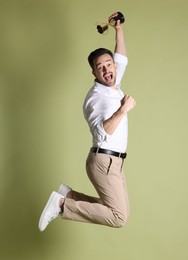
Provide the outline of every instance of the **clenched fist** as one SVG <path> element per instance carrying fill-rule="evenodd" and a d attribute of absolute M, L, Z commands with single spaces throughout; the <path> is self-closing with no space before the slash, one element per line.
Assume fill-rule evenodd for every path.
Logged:
<path fill-rule="evenodd" d="M 133 97 L 129 96 L 130 95 L 125 95 L 121 101 L 121 107 L 120 107 L 123 112 L 126 113 L 133 109 L 135 107 L 136 103 L 136 102 Z"/>

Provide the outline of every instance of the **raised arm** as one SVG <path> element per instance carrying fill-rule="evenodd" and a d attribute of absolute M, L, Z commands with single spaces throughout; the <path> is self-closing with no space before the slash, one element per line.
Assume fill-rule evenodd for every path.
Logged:
<path fill-rule="evenodd" d="M 107 134 L 112 135 L 116 129 L 122 119 L 125 115 L 127 113 L 135 107 L 136 103 L 133 97 L 129 96 L 130 95 L 125 95 L 123 99 L 121 100 L 121 104 L 118 110 L 109 118 L 103 122 L 103 127 Z M 116 31 L 116 37 L 115 48 L 115 52 L 125 56 L 127 56 L 126 48 L 125 45 L 123 29 L 123 25 L 122 25 L 119 20 L 116 25 L 111 27 L 114 27 Z M 117 13 L 113 13 L 109 18 L 109 20 L 114 17 L 117 16 Z"/>
<path fill-rule="evenodd" d="M 125 56 L 127 56 L 126 48 L 125 44 L 123 28 L 123 24 L 121 24 L 119 20 L 118 20 L 116 25 L 114 26 L 110 25 L 116 30 L 115 41 L 115 48 L 114 52 L 121 54 Z M 112 18 L 117 16 L 118 15 L 117 11 L 116 13 L 114 13 L 108 18 L 109 22 Z"/>

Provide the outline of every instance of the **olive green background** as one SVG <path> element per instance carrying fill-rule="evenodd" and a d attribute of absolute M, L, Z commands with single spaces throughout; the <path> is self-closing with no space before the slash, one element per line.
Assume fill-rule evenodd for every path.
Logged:
<path fill-rule="evenodd" d="M 187 112 L 188 24 L 188 2 L 184 0 L 142 0 L 87 1 L 59 0 L 0 0 L 0 7 L 0 260 L 50 260 L 54 259 L 109 260 L 188 260 L 188 191 L 187 142 L 188 120 Z M 135 97 L 138 106 L 129 114 L 129 135 L 128 156 L 125 165 L 131 208 L 131 216 L 126 226 L 122 230 L 57 219 L 41 234 L 38 230 L 38 220 L 48 197 L 52 190 L 56 190 L 61 182 L 67 183 L 75 189 L 91 195 L 96 195 L 85 173 L 85 159 L 91 144 L 91 137 L 82 114 L 82 104 L 86 93 L 93 83 L 93 77 L 87 62 L 88 53 L 99 46 L 114 49 L 114 30 L 110 28 L 107 35 L 101 35 L 96 32 L 96 22 L 107 21 L 107 17 L 116 10 L 124 12 L 126 19 L 124 27 L 129 63 L 122 85 L 124 91 Z"/>

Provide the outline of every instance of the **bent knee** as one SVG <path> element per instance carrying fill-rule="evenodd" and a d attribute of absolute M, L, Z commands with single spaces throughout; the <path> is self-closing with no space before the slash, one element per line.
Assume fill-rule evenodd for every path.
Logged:
<path fill-rule="evenodd" d="M 114 223 L 113 227 L 117 228 L 121 228 L 124 227 L 128 220 L 128 216 L 126 215 L 127 216 L 120 217 L 116 217 L 116 219 Z"/>

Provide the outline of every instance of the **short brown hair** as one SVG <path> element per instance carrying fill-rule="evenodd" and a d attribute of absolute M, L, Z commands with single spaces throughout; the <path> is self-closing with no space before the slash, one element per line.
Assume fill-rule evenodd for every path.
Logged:
<path fill-rule="evenodd" d="M 88 61 L 92 69 L 94 69 L 94 60 L 99 57 L 105 54 L 109 54 L 112 58 L 113 60 L 113 54 L 110 50 L 103 48 L 99 48 L 95 50 L 90 53 L 88 57 Z"/>

